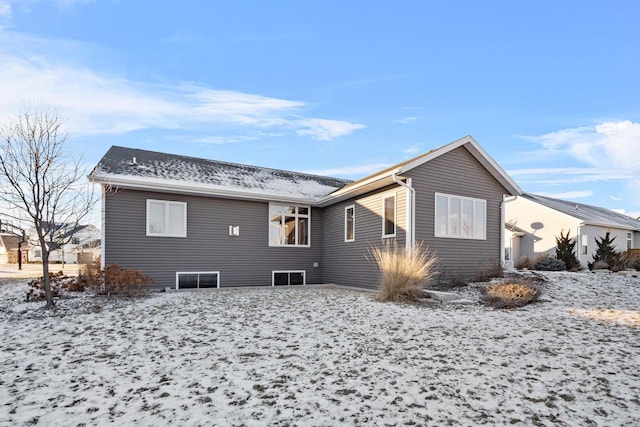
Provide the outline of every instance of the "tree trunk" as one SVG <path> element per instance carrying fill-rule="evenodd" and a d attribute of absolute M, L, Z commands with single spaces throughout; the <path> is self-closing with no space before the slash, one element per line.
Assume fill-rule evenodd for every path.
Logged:
<path fill-rule="evenodd" d="M 55 304 L 53 298 L 50 281 L 49 270 L 49 252 L 43 239 L 41 239 L 40 242 L 42 253 L 43 287 L 44 287 L 46 302 L 45 309 L 51 309 L 55 308 Z"/>

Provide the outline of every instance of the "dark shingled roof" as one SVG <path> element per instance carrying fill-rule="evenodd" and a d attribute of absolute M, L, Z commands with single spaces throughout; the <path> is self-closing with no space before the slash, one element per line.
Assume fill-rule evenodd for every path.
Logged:
<path fill-rule="evenodd" d="M 347 180 L 282 170 L 212 160 L 116 146 L 112 146 L 93 170 L 92 175 L 97 177 L 104 176 L 124 176 L 155 179 L 173 180 L 218 186 L 269 195 L 277 195 L 316 199 L 327 195 L 351 182 Z"/>
<path fill-rule="evenodd" d="M 626 215 L 622 214 L 603 208 L 574 202 L 566 201 L 538 195 L 526 193 L 522 196 L 542 205 L 566 214 L 590 224 L 594 224 L 617 227 L 624 229 L 635 230 L 640 231 L 640 221 Z"/>

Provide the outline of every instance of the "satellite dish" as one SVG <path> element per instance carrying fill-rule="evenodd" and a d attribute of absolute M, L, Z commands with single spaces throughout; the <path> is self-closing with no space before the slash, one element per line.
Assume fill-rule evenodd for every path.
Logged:
<path fill-rule="evenodd" d="M 530 227 L 534 230 L 539 230 L 543 228 L 544 228 L 544 224 L 540 222 L 535 222 L 530 225 Z"/>

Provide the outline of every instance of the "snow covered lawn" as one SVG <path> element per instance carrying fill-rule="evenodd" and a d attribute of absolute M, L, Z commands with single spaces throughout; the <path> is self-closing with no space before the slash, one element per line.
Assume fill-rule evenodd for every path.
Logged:
<path fill-rule="evenodd" d="M 113 423 L 124 425 L 341 425 L 568 425 L 631 426 L 640 424 L 640 279 L 607 274 L 573 273 L 548 273 L 541 302 L 518 310 L 501 311 L 482 306 L 419 306 L 376 303 L 369 294 L 337 289 L 286 288 L 246 289 L 161 294 L 143 299 L 113 302 L 87 297 L 59 302 L 63 309 L 54 316 L 33 308 L 41 303 L 18 303 L 27 287 L 22 283 L 0 284 L 0 425 L 103 425 Z M 477 298 L 477 291 L 471 287 L 464 296 Z"/>

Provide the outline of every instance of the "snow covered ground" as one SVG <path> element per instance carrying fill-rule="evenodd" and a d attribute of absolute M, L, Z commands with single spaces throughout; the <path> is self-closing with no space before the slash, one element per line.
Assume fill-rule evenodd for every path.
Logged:
<path fill-rule="evenodd" d="M 556 425 L 631 426 L 640 425 L 640 279 L 600 273 L 547 273 L 542 302 L 509 312 L 478 305 L 401 305 L 374 302 L 370 294 L 337 289 L 285 288 L 220 290 L 161 294 L 138 300 L 108 300 L 86 296 L 61 301 L 56 315 L 36 309 L 42 303 L 20 303 L 27 286 L 19 282 L 0 284 L 0 425 L 136 425 Z M 476 287 L 463 291 L 465 297 L 478 297 Z"/>

